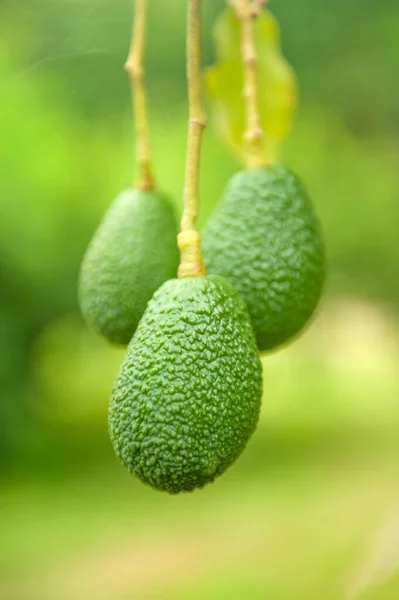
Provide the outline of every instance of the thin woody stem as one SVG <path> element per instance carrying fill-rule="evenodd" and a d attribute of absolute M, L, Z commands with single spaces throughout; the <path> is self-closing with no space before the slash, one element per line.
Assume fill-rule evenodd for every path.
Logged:
<path fill-rule="evenodd" d="M 252 16 L 255 17 L 259 15 L 261 11 L 263 6 L 267 4 L 268 0 L 252 0 Z"/>
<path fill-rule="evenodd" d="M 180 231 L 178 238 L 178 243 L 181 254 L 181 258 L 178 277 L 191 277 L 205 274 L 205 268 L 202 261 L 200 246 L 200 238 L 196 225 L 199 207 L 199 181 L 200 157 L 203 131 L 207 122 L 204 105 L 203 96 L 201 65 L 201 0 L 188 0 L 187 35 L 187 71 L 189 106 L 189 120 L 184 191 L 183 197 L 184 205 Z"/>
<path fill-rule="evenodd" d="M 266 0 L 229 0 L 235 10 L 241 24 L 241 50 L 243 66 L 244 82 L 243 96 L 245 100 L 246 116 L 246 129 L 244 134 L 247 150 L 247 155 L 246 166 L 249 168 L 260 166 L 264 166 L 267 162 L 264 156 L 264 133 L 262 127 L 259 110 L 258 83 L 257 69 L 258 59 L 254 42 L 253 27 L 253 19 L 259 15 L 263 5 L 266 4 Z"/>
<path fill-rule="evenodd" d="M 137 175 L 136 188 L 144 190 L 152 190 L 155 186 L 154 178 L 152 173 L 151 156 L 151 151 L 149 137 L 149 129 L 147 115 L 147 103 L 144 76 L 143 60 L 147 17 L 147 0 L 135 0 L 135 14 L 133 22 L 132 39 L 128 57 L 124 67 L 125 71 L 128 73 L 131 85 L 133 108 L 135 119 L 136 141 L 136 153 Z"/>

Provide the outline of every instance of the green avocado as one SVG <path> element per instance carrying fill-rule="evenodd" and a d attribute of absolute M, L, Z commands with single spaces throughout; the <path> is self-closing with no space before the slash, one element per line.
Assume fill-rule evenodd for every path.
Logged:
<path fill-rule="evenodd" d="M 177 227 L 171 204 L 158 192 L 127 189 L 116 198 L 105 215 L 89 246 L 82 263 L 79 282 L 79 300 L 82 313 L 89 326 L 116 344 L 127 344 L 133 335 L 149 301 L 157 288 L 167 280 L 176 277 L 179 260 L 179 254 L 176 241 Z"/>
<path fill-rule="evenodd" d="M 324 245 L 319 222 L 305 187 L 297 176 L 284 166 L 275 165 L 241 172 L 233 177 L 219 203 L 202 232 L 202 250 L 205 265 L 209 274 L 218 274 L 227 278 L 239 292 L 248 307 L 260 351 L 271 350 L 297 335 L 309 320 L 319 301 L 325 277 L 325 258 Z"/>
<path fill-rule="evenodd" d="M 147 309 L 129 346 L 114 386 L 109 412 L 109 430 L 116 454 L 131 473 L 153 488 L 173 494 L 190 491 L 203 486 L 225 471 L 239 456 L 255 429 L 258 420 L 262 391 L 262 372 L 255 339 L 246 307 L 233 287 L 224 279 L 218 276 L 200 276 L 168 281 L 156 292 Z"/>

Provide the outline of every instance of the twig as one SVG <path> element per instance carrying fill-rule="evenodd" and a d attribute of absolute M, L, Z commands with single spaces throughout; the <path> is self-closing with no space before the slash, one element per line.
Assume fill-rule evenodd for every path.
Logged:
<path fill-rule="evenodd" d="M 263 7 L 267 4 L 268 0 L 252 0 L 252 7 L 251 11 L 252 13 L 252 17 L 258 17 Z"/>
<path fill-rule="evenodd" d="M 244 138 L 247 146 L 247 168 L 260 166 L 264 166 L 267 162 L 264 156 L 263 148 L 264 136 L 259 111 L 257 70 L 258 60 L 254 40 L 252 19 L 258 16 L 267 0 L 229 0 L 235 10 L 241 24 L 241 48 L 244 76 L 244 86 L 243 95 L 245 100 L 246 114 L 246 129 L 244 134 Z"/>
<path fill-rule="evenodd" d="M 155 186 L 151 163 L 151 153 L 149 137 L 149 129 L 147 115 L 147 104 L 144 77 L 143 58 L 145 41 L 147 9 L 146 0 L 135 0 L 135 14 L 133 23 L 132 38 L 128 57 L 124 67 L 125 71 L 128 73 L 131 84 L 134 116 L 135 120 L 136 140 L 137 181 L 136 185 L 137 189 L 152 190 Z"/>
<path fill-rule="evenodd" d="M 201 0 L 188 0 L 187 35 L 187 70 L 189 105 L 189 122 L 186 161 L 186 166 L 184 192 L 184 205 L 180 232 L 178 236 L 178 243 L 181 254 L 181 260 L 178 274 L 180 278 L 196 276 L 205 274 L 205 268 L 202 261 L 200 246 L 200 238 L 196 225 L 199 207 L 199 175 L 202 134 L 207 122 L 204 105 L 202 84 L 201 61 Z"/>

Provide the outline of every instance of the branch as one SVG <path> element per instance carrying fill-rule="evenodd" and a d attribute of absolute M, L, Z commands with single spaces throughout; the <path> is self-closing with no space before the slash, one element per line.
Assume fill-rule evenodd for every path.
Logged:
<path fill-rule="evenodd" d="M 261 12 L 262 8 L 267 4 L 268 0 L 252 0 L 252 17 L 254 18 L 258 16 Z"/>
<path fill-rule="evenodd" d="M 243 96 L 245 101 L 246 113 L 246 129 L 244 136 L 248 151 L 247 162 L 247 168 L 251 168 L 259 166 L 265 166 L 267 162 L 264 157 L 263 146 L 264 136 L 259 111 L 258 90 L 257 69 L 258 59 L 254 41 L 252 20 L 257 17 L 268 0 L 229 0 L 236 12 L 241 24 L 241 49 L 244 77 L 244 85 Z"/>
<path fill-rule="evenodd" d="M 135 14 L 133 24 L 132 39 L 128 57 L 124 69 L 128 73 L 131 84 L 134 116 L 135 120 L 136 140 L 136 160 L 138 171 L 136 188 L 144 190 L 150 190 L 154 188 L 155 184 L 152 172 L 148 122 L 147 115 L 147 106 L 146 93 L 144 79 L 143 58 L 145 41 L 146 23 L 146 0 L 136 0 L 135 5 Z"/>
<path fill-rule="evenodd" d="M 205 274 L 205 268 L 202 261 L 200 246 L 200 238 L 196 225 L 199 207 L 199 180 L 200 158 L 203 131 L 207 122 L 204 105 L 202 84 L 201 61 L 201 0 L 188 0 L 187 35 L 187 71 L 189 106 L 189 121 L 184 192 L 184 205 L 180 232 L 178 236 L 178 244 L 181 254 L 181 258 L 179 270 L 179 277 L 191 277 Z"/>

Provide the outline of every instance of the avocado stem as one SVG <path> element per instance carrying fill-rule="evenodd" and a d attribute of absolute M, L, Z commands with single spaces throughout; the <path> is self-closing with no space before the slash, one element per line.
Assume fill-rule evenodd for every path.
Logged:
<path fill-rule="evenodd" d="M 258 76 L 257 71 L 258 59 L 254 40 L 253 25 L 253 19 L 257 17 L 268 0 L 230 0 L 230 3 L 234 8 L 241 25 L 241 50 L 243 67 L 244 83 L 243 95 L 245 103 L 246 115 L 246 129 L 244 133 L 244 139 L 247 150 L 245 163 L 248 169 L 269 164 L 264 155 L 264 133 L 261 122 L 259 110 L 258 85 Z"/>
<path fill-rule="evenodd" d="M 179 278 L 204 275 L 206 271 L 202 259 L 200 245 L 200 237 L 196 224 L 199 207 L 199 178 L 202 135 L 207 122 L 203 97 L 201 62 L 201 0 L 188 0 L 187 31 L 187 72 L 189 107 L 189 118 L 184 191 L 183 196 L 184 205 L 181 223 L 180 232 L 177 238 L 181 256 L 178 274 Z"/>
<path fill-rule="evenodd" d="M 137 176 L 135 188 L 143 190 L 150 190 L 156 187 L 152 170 L 151 151 L 149 136 L 149 128 L 147 114 L 147 101 L 144 74 L 143 61 L 146 31 L 147 13 L 147 0 L 135 0 L 135 12 L 133 21 L 132 36 L 130 48 L 127 60 L 124 66 L 124 70 L 128 73 L 131 85 L 132 103 L 135 123 L 136 139 L 136 154 Z"/>

